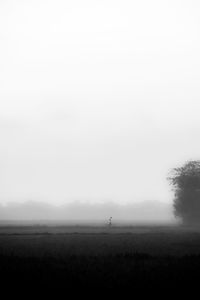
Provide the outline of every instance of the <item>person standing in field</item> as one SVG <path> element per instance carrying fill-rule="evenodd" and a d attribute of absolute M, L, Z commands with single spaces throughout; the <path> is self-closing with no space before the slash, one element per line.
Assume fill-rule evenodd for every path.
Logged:
<path fill-rule="evenodd" d="M 109 218 L 109 223 L 108 224 L 110 228 L 112 225 L 112 217 Z"/>

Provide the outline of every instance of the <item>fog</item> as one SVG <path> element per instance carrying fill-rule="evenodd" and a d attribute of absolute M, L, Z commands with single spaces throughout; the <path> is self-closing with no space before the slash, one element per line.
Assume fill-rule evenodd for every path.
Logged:
<path fill-rule="evenodd" d="M 3 218 L 34 218 L 53 217 L 53 210 L 61 218 L 62 210 L 51 206 L 70 205 L 65 216 L 81 218 L 106 218 L 111 214 L 125 218 L 133 217 L 156 218 L 166 217 L 162 207 L 171 206 L 172 196 L 166 178 L 170 169 L 189 159 L 199 159 L 200 147 L 199 133 L 200 129 L 200 91 L 199 87 L 200 77 L 200 40 L 199 1 L 192 0 L 188 1 L 171 0 L 167 1 L 148 0 L 136 1 L 127 0 L 123 1 L 106 0 L 98 1 L 30 0 L 0 1 L 0 203 L 9 205 L 0 208 L 0 213 Z M 144 208 L 142 203 L 152 203 L 152 198 L 159 207 L 154 210 Z M 21 205 L 28 199 L 37 202 L 32 211 L 30 203 Z M 77 205 L 77 201 L 86 203 L 84 207 Z M 99 207 L 99 202 L 106 203 Z M 161 209 L 162 214 L 156 212 Z"/>
<path fill-rule="evenodd" d="M 172 212 L 171 206 L 165 203 L 155 202 L 151 201 L 122 205 L 111 202 L 100 203 L 96 204 L 79 202 L 72 202 L 65 205 L 56 206 L 40 202 L 32 201 L 28 201 L 20 204 L 18 203 L 9 203 L 9 204 L 0 206 L 0 222 L 5 221 L 24 221 L 41 223 L 45 223 L 47 224 L 52 221 L 56 222 L 76 224 L 83 222 L 90 222 L 95 223 L 108 224 L 109 217 L 112 216 L 112 222 L 114 226 L 120 223 L 133 224 L 138 222 L 142 223 L 147 222 L 165 222 L 170 223 L 175 221 Z"/>

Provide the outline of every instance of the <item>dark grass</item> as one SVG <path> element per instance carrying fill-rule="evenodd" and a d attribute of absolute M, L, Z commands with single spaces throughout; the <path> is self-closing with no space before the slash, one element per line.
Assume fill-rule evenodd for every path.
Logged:
<path fill-rule="evenodd" d="M 200 231 L 193 228 L 161 227 L 144 227 L 114 228 L 110 231 L 106 228 L 97 228 L 87 227 L 79 233 L 77 227 L 67 227 L 60 229 L 56 227 L 45 227 L 37 228 L 31 227 L 10 228 L 0 227 L 0 279 L 1 287 L 8 287 L 19 292 L 25 288 L 34 291 L 41 288 L 47 292 L 55 291 L 84 291 L 88 290 L 105 291 L 137 291 L 146 293 L 160 289 L 166 292 L 170 290 L 185 291 L 193 291 L 199 286 L 200 278 Z"/>

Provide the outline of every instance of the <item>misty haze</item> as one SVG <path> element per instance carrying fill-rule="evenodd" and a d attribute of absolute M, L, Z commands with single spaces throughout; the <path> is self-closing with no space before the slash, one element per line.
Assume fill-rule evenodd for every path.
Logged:
<path fill-rule="evenodd" d="M 116 226 L 122 223 L 132 224 L 136 222 L 145 223 L 145 222 L 160 223 L 168 223 L 175 222 L 172 209 L 171 204 L 147 201 L 139 203 L 122 205 L 110 202 L 96 204 L 75 202 L 70 203 L 66 205 L 55 206 L 40 202 L 29 201 L 21 204 L 12 203 L 5 206 L 0 206 L 0 221 L 7 221 L 8 224 L 11 221 L 31 221 L 34 223 L 37 221 L 48 224 L 48 221 L 59 221 L 65 223 L 70 222 L 71 224 L 84 222 L 93 223 L 97 223 L 103 225 L 107 224 L 107 220 L 110 215 L 113 217 L 113 221 Z"/>
<path fill-rule="evenodd" d="M 196 0 L 151 0 L 100 0 L 1 0 L 0 5 L 0 276 L 1 287 L 8 293 L 14 291 L 16 297 L 27 288 L 26 299 L 35 291 L 38 299 L 38 288 L 45 290 L 45 297 L 54 290 L 67 292 L 86 291 L 95 290 L 93 300 L 100 291 L 123 291 L 123 298 L 129 290 L 135 296 L 136 292 L 148 294 L 163 289 L 159 297 L 169 291 L 189 291 L 191 298 L 198 285 L 200 276 L 200 129 L 200 91 L 199 87 L 200 77 L 200 2 Z"/>

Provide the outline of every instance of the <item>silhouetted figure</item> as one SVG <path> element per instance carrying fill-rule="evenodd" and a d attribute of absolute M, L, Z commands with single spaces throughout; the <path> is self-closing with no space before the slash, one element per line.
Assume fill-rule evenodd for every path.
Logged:
<path fill-rule="evenodd" d="M 109 218 L 109 223 L 108 224 L 110 228 L 112 225 L 112 217 Z"/>

